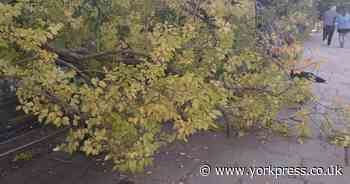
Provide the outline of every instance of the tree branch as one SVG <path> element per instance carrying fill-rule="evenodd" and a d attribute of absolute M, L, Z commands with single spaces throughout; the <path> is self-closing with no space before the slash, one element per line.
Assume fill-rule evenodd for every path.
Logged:
<path fill-rule="evenodd" d="M 36 55 L 26 58 L 23 59 L 15 62 L 15 64 L 20 64 L 35 60 L 36 59 L 38 59 L 38 55 Z"/>
<path fill-rule="evenodd" d="M 209 16 L 204 9 L 200 8 L 199 5 L 194 3 L 195 2 L 187 1 L 187 5 L 188 5 L 192 8 L 189 8 L 186 6 L 183 7 L 186 12 L 195 17 L 206 23 L 209 26 L 213 28 L 218 28 L 218 26 L 213 23 L 213 21 L 214 19 Z"/>
<path fill-rule="evenodd" d="M 240 87 L 234 86 L 228 87 L 226 84 L 225 86 L 229 89 L 230 89 L 234 90 L 238 92 L 249 91 L 253 91 L 257 92 L 266 93 L 274 97 L 278 97 L 289 91 L 289 89 L 293 86 L 291 85 L 290 85 L 285 89 L 282 91 L 278 93 L 276 93 L 272 91 L 267 89 L 268 86 L 260 87 Z"/>
<path fill-rule="evenodd" d="M 61 100 L 60 98 L 46 90 L 41 94 L 44 96 L 52 103 L 56 104 L 63 108 L 64 112 L 71 118 L 74 118 L 74 114 L 75 115 L 79 116 L 82 121 L 87 120 L 89 116 L 87 113 L 83 113 L 78 110 L 80 109 L 77 109 Z"/>
<path fill-rule="evenodd" d="M 82 71 L 76 67 L 74 65 L 63 60 L 58 58 L 57 60 L 56 58 L 56 63 L 59 64 L 63 65 L 72 69 L 78 73 L 85 83 L 89 85 L 90 87 L 93 86 L 93 85 L 90 80 L 90 77 L 87 75 Z"/>
<path fill-rule="evenodd" d="M 131 50 L 116 50 L 106 51 L 98 53 L 95 53 L 84 55 L 76 53 L 71 50 L 65 49 L 59 49 L 46 45 L 42 48 L 51 52 L 55 53 L 62 59 L 70 63 L 84 61 L 94 59 L 98 59 L 109 56 L 114 55 L 126 55 L 134 57 L 139 57 L 144 58 L 151 61 L 151 57 L 148 55 L 143 53 L 139 53 Z M 133 63 L 138 64 L 144 62 L 141 60 L 132 58 L 135 61 L 130 63 Z M 125 60 L 123 59 L 119 61 L 128 61 L 130 62 L 130 58 L 125 58 Z"/>

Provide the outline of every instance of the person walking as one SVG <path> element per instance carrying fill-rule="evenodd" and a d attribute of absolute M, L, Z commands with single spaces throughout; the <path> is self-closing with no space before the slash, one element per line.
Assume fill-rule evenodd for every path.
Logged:
<path fill-rule="evenodd" d="M 341 8 L 339 11 L 340 13 L 336 18 L 335 22 L 339 36 L 339 41 L 341 49 L 342 48 L 344 48 L 345 40 L 345 38 L 348 32 L 350 32 L 350 17 L 347 13 L 346 9 L 345 8 Z"/>
<path fill-rule="evenodd" d="M 330 46 L 332 41 L 332 39 L 335 29 L 335 19 L 338 15 L 337 11 L 336 10 L 336 6 L 333 6 L 333 7 L 324 13 L 323 18 L 323 41 L 327 41 L 327 45 Z"/>

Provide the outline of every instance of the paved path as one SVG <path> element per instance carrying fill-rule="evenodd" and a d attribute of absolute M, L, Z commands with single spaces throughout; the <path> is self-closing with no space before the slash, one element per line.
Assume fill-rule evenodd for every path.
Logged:
<path fill-rule="evenodd" d="M 279 136 L 267 135 L 268 139 L 264 145 L 257 139 L 258 135 L 227 139 L 222 134 L 210 133 L 195 135 L 188 144 L 177 143 L 165 149 L 156 157 L 154 166 L 147 169 L 146 173 L 132 176 L 136 184 L 350 184 L 350 168 L 344 168 L 344 176 L 319 176 L 315 177 L 287 176 L 276 178 L 269 176 L 259 176 L 252 178 L 246 176 L 242 177 L 234 176 L 217 176 L 214 171 L 208 176 L 204 177 L 199 174 L 199 168 L 204 162 L 213 166 L 265 166 L 304 166 L 308 167 L 319 166 L 328 167 L 332 165 L 343 165 L 343 150 L 334 146 L 329 145 L 318 138 L 318 132 L 314 130 L 314 137 L 304 144 L 298 144 L 294 138 L 284 138 Z M 35 160 L 26 166 L 0 178 L 0 184 L 117 184 L 118 174 L 106 170 L 91 160 L 84 157 L 75 157 L 71 163 L 63 163 L 54 158 L 61 157 L 55 153 Z M 314 35 L 305 46 L 305 57 L 317 60 L 328 60 L 321 66 L 319 74 L 328 80 L 328 84 L 315 84 L 314 90 L 322 99 L 326 103 L 336 94 L 350 99 L 350 53 L 350 41 L 346 48 L 342 48 L 321 46 L 320 35 Z"/>

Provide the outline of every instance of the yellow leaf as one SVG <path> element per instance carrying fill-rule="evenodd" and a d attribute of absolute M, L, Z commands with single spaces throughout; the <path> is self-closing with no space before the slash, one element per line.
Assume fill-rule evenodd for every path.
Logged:
<path fill-rule="evenodd" d="M 73 16 L 72 15 L 72 13 L 69 9 L 65 9 L 64 12 L 64 16 L 69 17 Z"/>

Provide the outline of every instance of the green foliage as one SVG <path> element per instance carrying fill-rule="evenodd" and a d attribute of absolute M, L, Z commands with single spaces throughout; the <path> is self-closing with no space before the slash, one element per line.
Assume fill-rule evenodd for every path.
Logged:
<path fill-rule="evenodd" d="M 177 0 L 173 1 L 148 0 L 144 1 L 120 0 L 93 1 L 89 0 L 55 1 L 38 0 L 33 4 L 26 0 L 19 0 L 12 4 L 0 4 L 0 44 L 1 48 L 0 75 L 18 79 L 17 95 L 21 104 L 19 108 L 30 114 L 38 116 L 39 121 L 61 127 L 71 127 L 65 143 L 57 148 L 70 152 L 82 151 L 88 155 L 105 154 L 107 160 L 113 161 L 117 170 L 139 172 L 153 161 L 152 156 L 163 146 L 176 140 L 186 140 L 194 133 L 216 127 L 215 120 L 222 114 L 217 110 L 218 106 L 224 107 L 232 118 L 230 124 L 236 128 L 244 131 L 258 124 L 266 128 L 287 132 L 288 125 L 275 121 L 277 114 L 282 107 L 296 104 L 309 96 L 309 84 L 304 81 L 289 81 L 285 72 L 291 65 L 291 57 L 283 57 L 287 62 L 280 62 L 259 52 L 256 44 L 254 14 L 250 11 L 254 6 L 254 1 L 241 1 L 240 7 L 230 1 L 222 0 L 208 0 L 195 3 Z M 299 126 L 301 137 L 310 135 L 306 128 Z M 295 55 L 295 49 L 284 49 L 286 56 Z"/>

